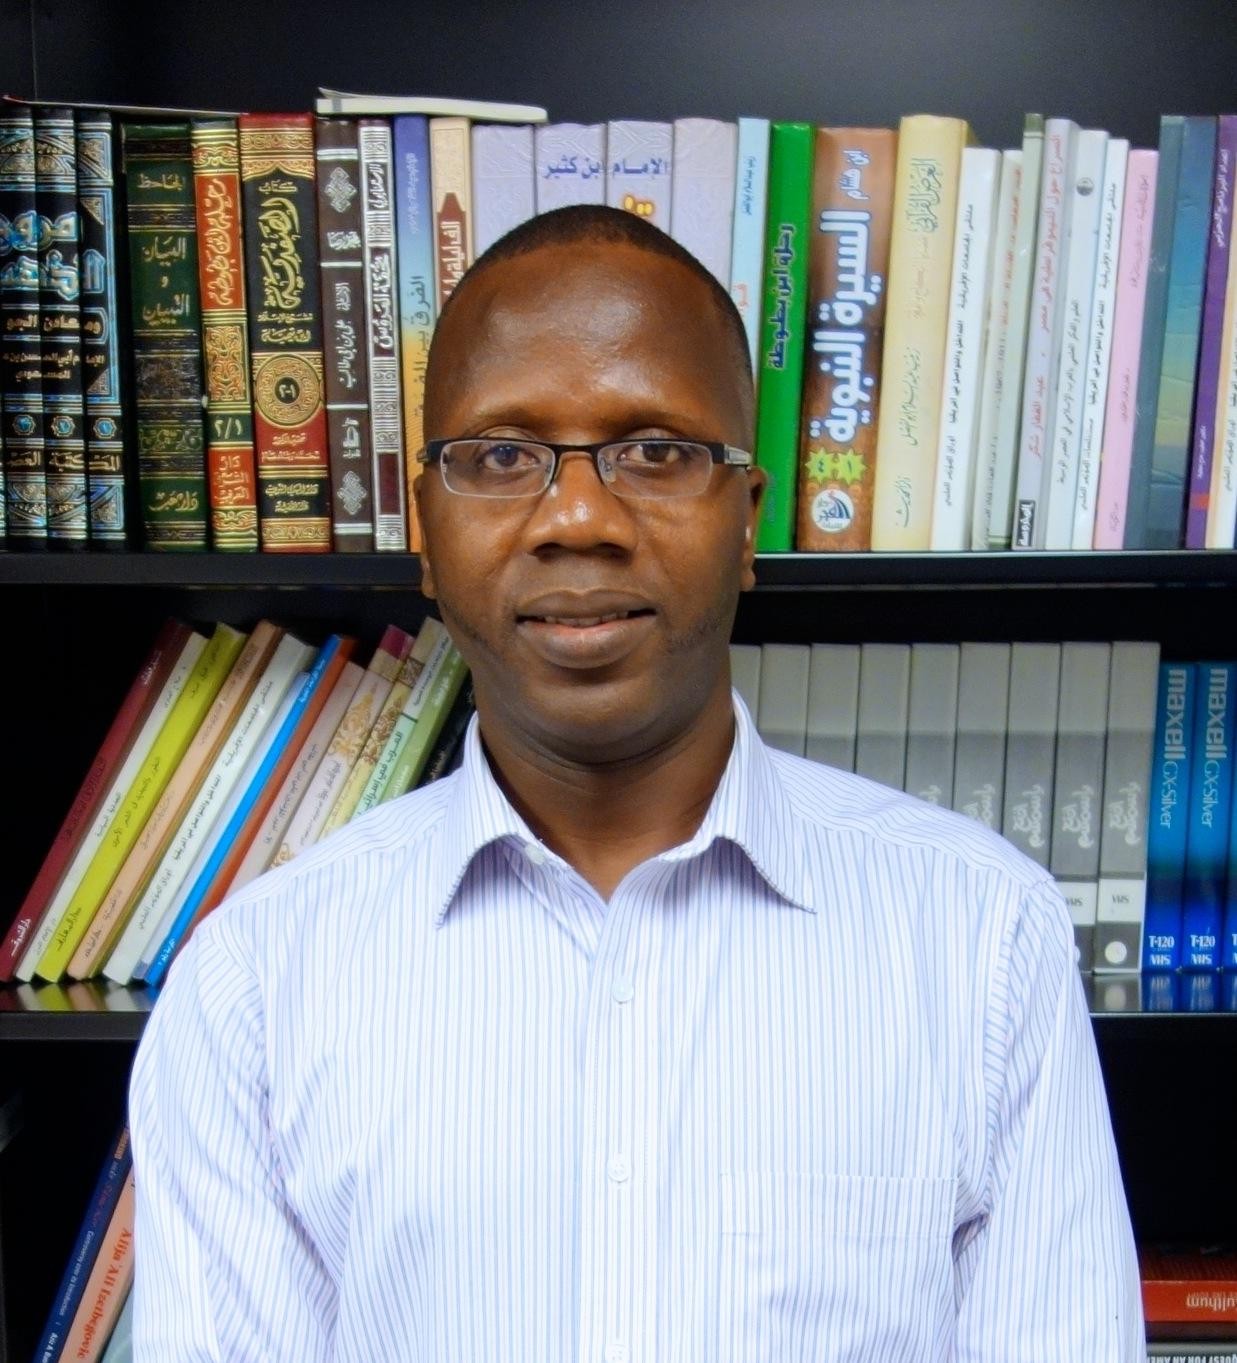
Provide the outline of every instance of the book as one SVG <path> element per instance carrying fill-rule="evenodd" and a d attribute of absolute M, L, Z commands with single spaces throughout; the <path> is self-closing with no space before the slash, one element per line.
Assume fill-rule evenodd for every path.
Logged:
<path fill-rule="evenodd" d="M 1162 663 L 1159 670 L 1147 842 L 1147 879 L 1143 939 L 1142 968 L 1147 971 L 1175 971 L 1180 967 L 1182 954 L 1182 911 L 1191 783 L 1191 743 L 1194 724 L 1195 670 L 1192 664 Z"/>
<path fill-rule="evenodd" d="M 924 115 L 904 116 L 899 125 L 879 410 L 871 545 L 874 550 L 923 551 L 930 545 L 934 477 L 943 383 L 950 272 L 962 151 L 970 132 L 964 120 Z"/>
<path fill-rule="evenodd" d="M 757 393 L 755 457 L 768 479 L 762 498 L 755 544 L 759 552 L 789 551 L 793 546 L 799 425 L 805 343 L 812 176 L 813 129 L 806 123 L 774 123 L 771 128 L 768 199 Z"/>
<path fill-rule="evenodd" d="M 729 647 L 730 673 L 732 689 L 737 692 L 753 719 L 758 714 L 762 652 L 761 645 L 731 643 Z"/>
<path fill-rule="evenodd" d="M 859 645 L 814 643 L 811 647 L 805 757 L 849 772 L 854 770 L 857 727 L 861 651 Z"/>
<path fill-rule="evenodd" d="M 713 118 L 681 118 L 674 121 L 671 208 L 669 222 L 670 235 L 712 272 L 724 290 L 729 290 L 736 172 L 737 124 Z"/>
<path fill-rule="evenodd" d="M 548 116 L 546 110 L 538 106 L 506 102 L 453 98 L 371 94 L 342 91 L 320 86 L 314 109 L 321 115 L 339 114 L 359 116 L 388 116 L 412 114 L 453 116 L 496 122 L 533 123 L 545 122 Z"/>
<path fill-rule="evenodd" d="M 1205 548 L 1234 548 L 1237 519 L 1237 274 L 1231 253 L 1224 295 L 1214 418 L 1214 448 L 1205 533 Z"/>
<path fill-rule="evenodd" d="M 869 548 L 880 391 L 880 369 L 897 134 L 885 129 L 818 128 L 815 133 L 809 255 L 807 350 L 799 426 L 799 452 L 795 547 L 801 551 L 859 551 Z"/>
<path fill-rule="evenodd" d="M 211 547 L 220 551 L 257 552 L 259 545 L 257 490 L 241 215 L 239 140 L 235 120 L 197 120 L 190 126 L 197 231 L 206 404 L 206 457 Z"/>
<path fill-rule="evenodd" d="M 809 670 L 811 653 L 809 645 L 764 643 L 761 648 L 759 705 L 756 715 L 757 730 L 764 742 L 770 746 L 800 756 L 804 755 L 806 742 Z"/>
<path fill-rule="evenodd" d="M 1048 870 L 1051 838 L 1061 646 L 1055 643 L 1016 642 L 1011 646 L 1004 782 L 1004 801 L 1000 831 L 1021 852 Z"/>
<path fill-rule="evenodd" d="M 732 217 L 732 247 L 730 267 L 730 294 L 744 324 L 754 375 L 757 369 L 760 338 L 760 311 L 768 186 L 770 126 L 768 119 L 743 116 L 737 120 L 735 195 Z"/>
<path fill-rule="evenodd" d="M 133 1363 L 133 1294 L 131 1290 L 125 1300 L 102 1359 L 102 1363 Z"/>
<path fill-rule="evenodd" d="M 606 204 L 632 213 L 669 232 L 672 200 L 673 153 L 673 125 L 668 122 L 637 120 L 613 120 L 607 123 L 607 179 Z"/>
<path fill-rule="evenodd" d="M 330 476 L 332 548 L 337 552 L 371 552 L 374 547 L 373 465 L 371 448 L 367 330 L 362 233 L 358 127 L 356 119 L 320 118 L 316 123 L 315 140 L 318 240 L 322 287 L 325 407 L 327 420 Z"/>
<path fill-rule="evenodd" d="M 475 692 L 471 683 L 466 683 L 460 689 L 448 712 L 437 737 L 430 749 L 421 775 L 417 784 L 421 787 L 428 785 L 457 769 L 462 759 L 463 742 L 470 722 L 475 711 Z"/>
<path fill-rule="evenodd" d="M 1237 777 L 1235 775 L 1230 810 L 1222 931 L 1221 966 L 1230 972 L 1237 968 Z M 1233 1001 L 1230 1005 L 1230 1011 L 1237 1011 L 1237 976 L 1230 975 L 1230 989 Z"/>
<path fill-rule="evenodd" d="M 1234 722 L 1237 715 L 1237 662 L 1197 662 L 1196 666 L 1196 694 L 1190 770 L 1189 807 L 1182 908 L 1182 969 L 1211 970 L 1220 967 L 1233 781 Z"/>
<path fill-rule="evenodd" d="M 1147 1353 L 1148 1363 L 1161 1359 L 1166 1363 L 1237 1363 L 1237 1331 L 1235 1337 L 1226 1342 L 1191 1339 L 1160 1341 L 1148 1340 Z"/>
<path fill-rule="evenodd" d="M 904 782 L 909 691 L 910 647 L 905 644 L 864 643 L 860 647 L 860 668 L 854 769 L 856 773 L 900 791 Z"/>
<path fill-rule="evenodd" d="M 535 210 L 538 214 L 573 204 L 601 204 L 605 202 L 606 182 L 606 124 L 552 123 L 534 128 L 534 186 Z"/>
<path fill-rule="evenodd" d="M 136 434 L 143 541 L 147 548 L 171 551 L 201 551 L 208 545 L 208 502 L 203 415 L 204 396 L 197 234 L 189 124 L 127 124 L 122 125 L 131 291 Z"/>
<path fill-rule="evenodd" d="M 1003 821 L 1005 768 L 1011 660 L 1011 646 L 1004 643 L 967 643 L 961 644 L 958 677 L 957 720 L 952 808 L 993 830 L 999 830 Z"/>
<path fill-rule="evenodd" d="M 416 687 L 404 707 L 396 726 L 411 720 L 413 726 L 393 762 L 388 779 L 377 802 L 385 802 L 403 794 L 417 785 L 445 723 L 467 679 L 468 669 L 455 646 L 450 644 L 440 661 L 432 659 L 424 674 L 427 680 L 418 710 Z"/>
<path fill-rule="evenodd" d="M 959 645 L 917 642 L 911 648 L 904 790 L 919 799 L 947 809 L 952 808 L 959 691 L 960 650 Z"/>
<path fill-rule="evenodd" d="M 468 120 L 462 117 L 436 117 L 429 120 L 428 130 L 435 272 L 435 303 L 439 313 L 474 257 L 471 170 L 471 143 Z"/>
<path fill-rule="evenodd" d="M 1140 1245 L 1138 1252 L 1144 1318 L 1149 1326 L 1165 1323 L 1195 1325 L 1237 1322 L 1237 1254 L 1229 1245 L 1192 1248 L 1176 1245 Z"/>
<path fill-rule="evenodd" d="M 100 1358 L 132 1284 L 134 1261 L 135 1174 L 130 1164 L 75 1315 L 66 1332 L 61 1358 L 83 1360 L 94 1363 Z"/>
<path fill-rule="evenodd" d="M 532 125 L 477 124 L 471 128 L 474 219 L 474 253 L 478 257 L 503 235 L 535 214 L 534 138 Z"/>

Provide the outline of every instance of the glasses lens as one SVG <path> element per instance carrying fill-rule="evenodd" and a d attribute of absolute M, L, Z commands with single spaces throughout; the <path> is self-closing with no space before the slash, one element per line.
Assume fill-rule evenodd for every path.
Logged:
<path fill-rule="evenodd" d="M 611 490 L 620 495 L 635 497 L 663 498 L 693 495 L 703 492 L 708 483 L 712 466 L 711 453 L 705 445 L 673 440 L 620 441 L 605 447 L 601 457 L 612 471 Z"/>
<path fill-rule="evenodd" d="M 443 449 L 440 462 L 444 481 L 452 491 L 466 495 L 494 497 L 517 497 L 539 494 L 547 485 L 554 459 L 551 450 L 534 443 L 511 440 L 487 439 L 450 441 Z"/>

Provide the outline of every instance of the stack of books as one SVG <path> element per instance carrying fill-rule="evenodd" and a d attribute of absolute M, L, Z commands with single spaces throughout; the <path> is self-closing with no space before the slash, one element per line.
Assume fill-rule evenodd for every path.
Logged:
<path fill-rule="evenodd" d="M 1237 1255 L 1231 1246 L 1189 1247 L 1156 1245 L 1140 1247 L 1139 1256 L 1144 1314 L 1147 1325 L 1149 1359 L 1191 1363 L 1222 1360 L 1237 1363 Z"/>

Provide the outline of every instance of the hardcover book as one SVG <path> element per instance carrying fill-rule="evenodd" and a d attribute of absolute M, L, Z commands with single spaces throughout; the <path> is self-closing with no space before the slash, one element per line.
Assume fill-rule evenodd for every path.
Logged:
<path fill-rule="evenodd" d="M 1017 642 L 1011 646 L 1008 714 L 1004 779 L 1004 804 L 1000 831 L 1016 848 L 1048 870 L 1050 852 L 1061 649 L 1058 643 Z"/>
<path fill-rule="evenodd" d="M 536 211 L 533 128 L 529 125 L 479 124 L 471 128 L 474 217 L 474 253 L 477 257 L 507 232 L 533 216 Z"/>
<path fill-rule="evenodd" d="M 1182 911 L 1191 783 L 1191 744 L 1194 725 L 1195 671 L 1193 664 L 1162 663 L 1159 670 L 1148 832 L 1146 904 L 1144 918 L 1142 969 L 1149 971 L 1176 971 L 1182 961 Z"/>
<path fill-rule="evenodd" d="M 601 204 L 605 202 L 606 184 L 606 124 L 553 123 L 536 127 L 534 131 L 535 211 L 541 213 L 572 204 Z"/>
<path fill-rule="evenodd" d="M 1007 738 L 1011 651 L 1009 644 L 989 643 L 965 643 L 961 646 L 958 686 L 956 749 L 952 808 L 996 831 L 1003 820 L 1006 742 Z"/>
<path fill-rule="evenodd" d="M 863 643 L 860 647 L 860 678 L 854 771 L 899 791 L 904 783 L 909 692 L 910 646 L 903 644 Z"/>
<path fill-rule="evenodd" d="M 918 642 L 912 645 L 911 654 L 904 789 L 907 793 L 927 802 L 948 809 L 953 805 L 955 752 L 958 717 L 960 650 L 959 645 Z"/>
<path fill-rule="evenodd" d="M 1203 1249 L 1172 1245 L 1141 1245 L 1138 1251 L 1144 1317 L 1149 1325 L 1172 1324 L 1237 1323 L 1237 1253 L 1225 1244 Z"/>
<path fill-rule="evenodd" d="M 546 121 L 547 113 L 543 107 L 508 102 L 416 96 L 369 94 L 343 91 L 320 86 L 315 104 L 317 113 L 322 115 L 341 114 L 357 116 L 433 115 L 450 116 L 494 122 L 537 123 Z"/>
<path fill-rule="evenodd" d="M 629 211 L 669 232 L 672 206 L 673 130 L 670 122 L 614 120 L 607 123 L 607 187 L 606 202 L 611 206 Z"/>
<path fill-rule="evenodd" d="M 858 713 L 861 650 L 859 645 L 813 643 L 809 673 L 806 757 L 848 772 L 854 772 Z"/>
<path fill-rule="evenodd" d="M 668 223 L 671 235 L 714 274 L 723 289 L 729 290 L 736 169 L 737 124 L 712 118 L 681 118 L 674 122 L 671 215 Z"/>
<path fill-rule="evenodd" d="M 129 1292 L 133 1280 L 134 1262 L 135 1175 L 130 1164 L 76 1312 L 66 1334 L 61 1359 L 97 1363 Z"/>
<path fill-rule="evenodd" d="M 758 367 L 760 316 L 769 165 L 770 122 L 763 118 L 739 117 L 737 126 L 736 176 L 732 226 L 732 249 L 730 269 L 730 294 L 744 323 L 754 375 Z"/>
<path fill-rule="evenodd" d="M 432 192 L 436 311 L 440 311 L 474 257 L 470 126 L 467 119 L 460 117 L 436 117 L 429 120 L 428 133 L 430 164 L 429 182 Z"/>
<path fill-rule="evenodd" d="M 761 656 L 759 706 L 756 716 L 757 731 L 764 742 L 770 746 L 800 756 L 804 756 L 806 740 L 810 649 L 808 645 L 767 643 L 761 646 Z"/>

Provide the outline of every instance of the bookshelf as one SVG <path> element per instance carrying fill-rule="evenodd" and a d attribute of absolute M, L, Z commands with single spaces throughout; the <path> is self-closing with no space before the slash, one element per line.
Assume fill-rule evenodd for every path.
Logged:
<path fill-rule="evenodd" d="M 965 115 L 985 145 L 1017 145 L 1025 109 L 1059 112 L 1153 146 L 1160 111 L 1218 112 L 1231 106 L 1237 29 L 1204 0 L 1181 0 L 1170 17 L 1152 0 L 1017 0 L 997 16 L 979 0 L 943 6 L 887 0 L 858 5 L 789 0 L 769 19 L 737 0 L 665 8 L 649 0 L 602 8 L 557 0 L 497 8 L 486 0 L 429 0 L 414 17 L 396 0 L 356 0 L 342 29 L 338 7 L 316 0 L 216 1 L 209 12 L 136 0 L 13 0 L 0 7 L 0 87 L 18 94 L 78 99 L 260 109 L 308 108 L 315 86 L 478 95 L 546 104 L 556 120 L 750 113 L 825 123 L 886 124 L 916 109 Z M 370 647 L 386 622 L 414 625 L 425 615 L 416 560 L 402 555 L 240 557 L 100 554 L 0 554 L 3 690 L 10 790 L 2 843 L 7 870 L 0 914 L 7 923 L 61 817 L 66 799 L 158 623 L 168 614 L 247 625 L 267 614 L 310 634 L 348 627 Z M 742 600 L 735 637 L 743 641 L 1159 638 L 1166 657 L 1237 656 L 1237 554 L 781 555 L 760 560 L 758 591 Z M 128 994 L 114 1010 L 45 994 L 36 1008 L 0 990 L 0 1102 L 15 1088 L 25 1093 L 25 1129 L 0 1156 L 0 1361 L 29 1358 L 106 1144 L 122 1114 L 126 1075 L 151 999 Z M 1091 1006 L 1137 1231 L 1151 1238 L 1232 1239 L 1237 1230 L 1237 1196 L 1229 1173 L 1237 1094 L 1226 1080 L 1237 1058 L 1237 998 L 1222 988 L 1211 1011 L 1154 1013 L 1137 994 L 1094 987 Z"/>

